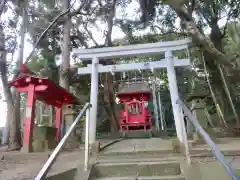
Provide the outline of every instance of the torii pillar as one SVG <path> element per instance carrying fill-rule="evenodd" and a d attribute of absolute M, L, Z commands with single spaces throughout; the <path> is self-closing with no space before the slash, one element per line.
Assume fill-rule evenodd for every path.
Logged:
<path fill-rule="evenodd" d="M 188 44 L 192 41 L 189 39 L 185 39 L 181 40 L 164 42 L 151 43 L 147 44 L 128 45 L 115 47 L 110 47 L 90 49 L 73 49 L 73 56 L 78 56 L 83 61 L 88 61 L 92 60 L 92 68 L 90 66 L 78 69 L 78 74 L 91 74 L 91 103 L 92 105 L 90 119 L 89 140 L 90 144 L 96 140 L 97 102 L 98 86 L 98 73 L 109 72 L 118 72 L 131 71 L 137 69 L 147 69 L 166 68 L 167 67 L 169 77 L 168 77 L 172 101 L 173 111 L 176 127 L 178 137 L 181 142 L 183 142 L 183 138 L 181 125 L 183 118 L 183 114 L 178 104 L 176 104 L 178 99 L 178 91 L 175 72 L 174 66 L 187 66 L 190 64 L 189 59 L 173 60 L 171 51 L 183 50 L 188 48 Z M 164 61 L 144 63 L 125 64 L 115 65 L 111 65 L 101 66 L 98 61 L 99 58 L 104 61 L 108 61 L 110 59 L 120 57 L 130 57 L 142 55 L 150 55 L 157 54 L 165 52 L 167 63 Z"/>
<path fill-rule="evenodd" d="M 90 102 L 92 106 L 92 107 L 90 110 L 90 115 L 89 132 L 89 143 L 91 144 L 95 142 L 96 140 L 96 130 L 97 118 L 97 114 L 98 96 L 98 65 L 99 61 L 98 58 L 93 58 L 92 61 L 91 78 L 91 87 Z"/>
<path fill-rule="evenodd" d="M 184 124 L 183 121 L 183 113 L 181 108 L 177 102 L 177 101 L 179 98 L 178 88 L 177 84 L 176 75 L 174 64 L 172 51 L 169 50 L 165 52 L 165 58 L 167 61 L 167 71 L 169 88 L 171 100 L 173 115 L 174 117 L 176 130 L 178 139 L 182 144 L 184 141 L 183 134 L 184 134 L 182 125 Z"/>

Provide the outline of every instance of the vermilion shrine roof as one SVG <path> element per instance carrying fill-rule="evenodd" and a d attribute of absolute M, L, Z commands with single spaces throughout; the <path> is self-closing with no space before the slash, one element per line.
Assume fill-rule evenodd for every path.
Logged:
<path fill-rule="evenodd" d="M 151 95 L 151 90 L 149 84 L 145 82 L 146 83 L 142 82 L 130 82 L 128 83 L 121 83 L 119 86 L 119 92 L 117 94 L 135 94 L 148 93 L 146 94 L 150 93 Z"/>
<path fill-rule="evenodd" d="M 151 94 L 152 94 L 151 90 L 148 84 L 143 82 L 135 82 L 131 83 L 123 83 L 119 85 L 119 92 L 117 93 L 117 97 L 120 98 L 120 101 L 129 101 L 134 98 L 139 100 L 143 98 L 145 100 L 149 100 L 151 98 Z"/>
<path fill-rule="evenodd" d="M 51 80 L 47 78 L 44 78 L 28 74 L 22 74 L 22 75 L 18 77 L 14 80 L 8 83 L 12 86 L 15 87 L 18 92 L 28 92 L 34 86 L 35 95 L 37 100 L 43 101 L 47 104 L 55 106 L 60 106 L 66 104 L 78 104 L 79 102 L 78 98 L 73 95 L 63 88 L 56 84 Z"/>

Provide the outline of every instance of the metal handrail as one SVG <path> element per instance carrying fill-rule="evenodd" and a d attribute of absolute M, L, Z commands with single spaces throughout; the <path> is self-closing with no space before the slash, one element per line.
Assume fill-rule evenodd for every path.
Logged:
<path fill-rule="evenodd" d="M 66 133 L 57 146 L 54 150 L 49 158 L 40 171 L 36 177 L 35 180 L 40 180 L 44 179 L 46 175 L 49 171 L 52 166 L 52 165 L 58 156 L 60 152 L 64 146 L 68 138 L 76 126 L 87 110 L 88 110 L 87 114 L 87 118 L 86 121 L 90 120 L 89 119 L 89 110 L 91 106 L 91 104 L 90 103 L 86 103 L 83 108 L 67 131 Z M 87 129 L 89 128 L 87 127 L 86 127 Z M 89 143 L 87 142 L 86 142 L 84 143 Z M 86 159 L 85 161 L 87 161 Z"/>
<path fill-rule="evenodd" d="M 184 113 L 188 118 L 193 125 L 194 125 L 197 130 L 201 135 L 204 139 L 206 143 L 210 146 L 212 151 L 214 155 L 217 159 L 224 167 L 227 171 L 230 176 L 234 180 L 240 180 L 240 178 L 237 174 L 235 169 L 231 166 L 230 162 L 229 162 L 225 159 L 224 155 L 218 148 L 207 133 L 201 126 L 190 110 L 188 108 L 183 102 L 181 99 L 178 99 L 177 103 L 180 105 Z"/>

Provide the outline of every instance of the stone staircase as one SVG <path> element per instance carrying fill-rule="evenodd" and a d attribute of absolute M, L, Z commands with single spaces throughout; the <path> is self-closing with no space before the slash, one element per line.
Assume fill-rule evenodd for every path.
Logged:
<path fill-rule="evenodd" d="M 102 163 L 97 165 L 93 167 L 93 174 L 91 178 L 91 180 L 185 180 L 185 178 L 181 173 L 180 164 L 176 162 L 130 162 L 126 163 Z"/>
<path fill-rule="evenodd" d="M 192 161 L 191 165 L 187 165 L 186 159 L 183 154 L 171 150 L 171 141 L 157 138 L 152 138 L 148 139 L 126 139 L 110 146 L 103 150 L 96 159 L 95 164 L 92 168 L 88 180 L 213 180 L 211 179 L 225 180 L 229 179 L 226 171 L 218 161 L 211 157 L 202 157 L 203 152 L 205 155 L 209 150 L 204 145 L 195 147 L 190 151 L 192 156 Z M 225 153 L 224 145 L 219 144 L 219 145 Z M 200 157 L 195 155 L 201 155 Z"/>
<path fill-rule="evenodd" d="M 125 132 L 123 133 L 123 137 L 126 138 L 150 138 L 152 137 L 152 133 L 151 131 L 137 130 L 138 131 Z"/>
<path fill-rule="evenodd" d="M 117 155 L 105 155 L 99 156 L 98 163 L 93 166 L 90 176 L 89 180 L 185 180 L 184 176 L 181 169 L 180 164 L 182 158 L 177 159 L 173 157 L 167 157 L 162 156 L 145 154 L 146 155 L 140 154 L 134 154 L 136 155 L 131 154 L 127 155 L 128 154 L 121 154 Z"/>
<path fill-rule="evenodd" d="M 180 164 L 183 158 L 182 156 L 175 156 L 168 150 L 171 149 L 171 142 L 160 139 L 151 138 L 143 139 L 126 139 L 115 144 L 107 148 L 100 153 L 97 159 L 97 163 L 93 166 L 91 171 L 89 180 L 185 180 L 185 177 L 183 176 Z"/>

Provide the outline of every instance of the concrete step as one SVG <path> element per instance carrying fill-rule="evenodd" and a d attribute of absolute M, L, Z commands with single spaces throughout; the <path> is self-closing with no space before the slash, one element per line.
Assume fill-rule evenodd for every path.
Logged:
<path fill-rule="evenodd" d="M 213 156 L 212 150 L 209 148 L 202 149 L 200 148 L 194 148 L 190 150 L 190 155 L 193 156 Z M 240 150 L 222 150 L 220 149 L 223 154 L 227 156 L 232 156 L 240 154 Z"/>
<path fill-rule="evenodd" d="M 122 134 L 124 138 L 142 138 L 140 139 L 146 138 L 150 138 L 152 137 L 152 133 L 151 131 L 137 130 L 136 131 L 124 132 L 122 133 L 124 134 Z"/>
<path fill-rule="evenodd" d="M 102 178 L 98 178 L 95 180 L 185 180 L 185 177 L 181 175 L 178 175 L 174 176 L 144 176 L 132 177 L 134 176 L 128 177 L 112 177 Z"/>
<path fill-rule="evenodd" d="M 124 156 L 129 155 L 129 156 L 150 155 L 167 155 L 173 153 L 171 150 L 167 149 L 155 149 L 151 150 L 145 149 L 138 149 L 134 150 L 134 147 L 129 150 L 125 150 L 126 149 L 117 150 L 119 151 L 112 149 L 114 150 L 106 150 L 100 153 L 100 156 Z M 176 155 L 181 153 L 174 153 Z M 125 148 L 127 149 L 127 147 Z"/>
<path fill-rule="evenodd" d="M 129 160 L 130 159 L 137 159 L 152 158 L 150 159 L 159 158 L 165 158 L 170 159 L 168 158 L 176 159 L 174 158 L 180 159 L 178 158 L 184 157 L 184 154 L 179 153 L 175 153 L 167 152 L 169 153 L 160 151 L 162 152 L 149 152 L 145 151 L 147 152 L 138 152 L 120 153 L 103 153 L 99 155 L 98 159 L 102 160 L 121 159 L 119 160 L 125 159 Z"/>
<path fill-rule="evenodd" d="M 151 156 L 158 157 L 179 157 L 184 156 L 184 153 L 174 153 L 170 150 L 154 150 L 150 151 L 146 150 L 140 150 L 142 151 L 122 152 L 105 152 L 103 151 L 100 155 L 100 157 L 105 157 L 109 156 L 111 157 L 113 156 L 121 158 L 128 157 L 153 157 Z M 190 155 L 194 157 L 195 156 L 214 156 L 212 152 L 212 150 L 205 148 L 207 149 L 202 149 L 192 148 L 194 149 L 190 149 Z M 240 150 L 221 150 L 222 153 L 227 156 L 233 156 L 238 155 L 240 154 Z"/>
<path fill-rule="evenodd" d="M 170 161 L 166 162 L 129 162 L 109 163 L 102 163 L 98 164 L 93 167 L 92 172 L 95 178 L 112 177 L 125 177 L 131 176 L 129 177 L 146 176 L 159 176 L 176 175 L 180 175 L 181 173 L 180 165 L 178 162 L 174 161 Z"/>
<path fill-rule="evenodd" d="M 154 156 L 148 155 L 150 156 L 102 156 L 98 157 L 96 161 L 100 163 L 108 163 L 115 162 L 113 163 L 130 162 L 162 162 L 175 161 L 180 162 L 180 161 L 185 159 L 185 157 L 181 156 Z"/>

